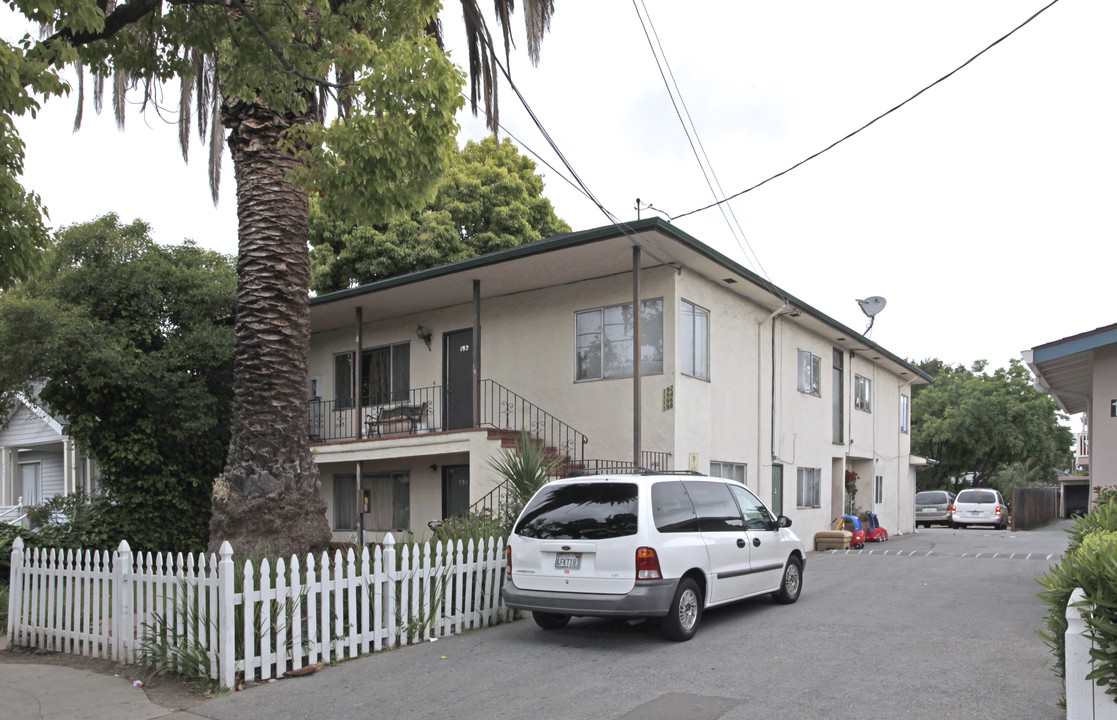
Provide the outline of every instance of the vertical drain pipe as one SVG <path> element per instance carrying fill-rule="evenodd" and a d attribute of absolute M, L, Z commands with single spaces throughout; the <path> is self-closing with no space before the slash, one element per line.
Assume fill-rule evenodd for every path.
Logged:
<path fill-rule="evenodd" d="M 641 251 L 639 245 L 634 245 L 632 254 L 633 262 L 633 282 L 632 286 L 633 298 L 633 462 L 635 467 L 640 467 L 641 463 L 642 426 L 641 415 L 641 378 L 642 374 L 641 353 L 641 328 L 640 275 Z"/>

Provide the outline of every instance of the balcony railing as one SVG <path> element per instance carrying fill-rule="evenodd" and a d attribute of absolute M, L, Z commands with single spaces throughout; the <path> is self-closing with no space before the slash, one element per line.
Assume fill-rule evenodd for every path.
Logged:
<path fill-rule="evenodd" d="M 311 442 L 330 442 L 363 438 L 419 434 L 472 428 L 471 386 L 467 383 L 418 388 L 375 401 L 363 399 L 359 414 L 352 401 L 311 400 L 308 404 L 308 431 Z M 584 447 L 588 440 L 584 434 L 495 381 L 483 380 L 481 384 L 480 407 L 480 426 L 518 434 L 524 431 L 543 448 L 571 465 L 578 466 L 584 457 Z"/>

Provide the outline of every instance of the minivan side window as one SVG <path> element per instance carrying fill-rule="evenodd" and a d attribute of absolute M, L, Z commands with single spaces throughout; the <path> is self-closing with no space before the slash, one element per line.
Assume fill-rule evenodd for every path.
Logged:
<path fill-rule="evenodd" d="M 694 507 L 681 482 L 675 480 L 665 482 L 653 483 L 651 490 L 654 523 L 658 531 L 664 533 L 698 532 L 698 520 Z"/>
<path fill-rule="evenodd" d="M 632 483 L 575 483 L 545 487 L 530 502 L 513 531 L 524 537 L 540 539 L 603 539 L 634 535 L 637 531 L 638 491 L 637 485 Z"/>
<path fill-rule="evenodd" d="M 693 503 L 699 519 L 699 529 L 703 532 L 724 532 L 743 531 L 744 521 L 740 511 L 727 485 L 719 482 L 690 482 L 684 481 L 683 484 Z"/>
<path fill-rule="evenodd" d="M 772 521 L 771 514 L 759 499 L 744 487 L 730 486 L 733 495 L 741 509 L 745 519 L 745 529 L 750 530 L 767 530 L 772 529 Z"/>

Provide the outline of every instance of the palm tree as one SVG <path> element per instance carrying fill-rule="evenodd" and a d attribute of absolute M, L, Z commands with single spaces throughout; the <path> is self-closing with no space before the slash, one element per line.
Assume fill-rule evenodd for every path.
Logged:
<path fill-rule="evenodd" d="M 238 552 L 286 554 L 323 549 L 331 539 L 317 469 L 309 450 L 305 403 L 309 333 L 308 185 L 319 189 L 325 203 L 336 203 L 342 214 L 365 213 L 364 222 L 418 205 L 431 190 L 448 154 L 458 96 L 433 58 L 424 56 L 423 43 L 405 30 L 414 22 L 440 41 L 441 26 L 428 5 L 410 0 L 307 2 L 302 8 L 268 0 L 180 0 L 176 2 L 79 0 L 104 13 L 104 27 L 87 27 L 75 11 L 50 9 L 57 32 L 35 47 L 56 66 L 76 60 L 94 71 L 96 105 L 99 111 L 104 79 L 113 76 L 113 105 L 122 126 L 125 92 L 139 87 L 147 104 L 157 105 L 162 81 L 177 74 L 183 82 L 179 98 L 180 145 L 187 156 L 192 114 L 203 142 L 210 142 L 210 185 L 216 202 L 223 131 L 227 130 L 237 186 L 239 239 L 235 325 L 235 367 L 232 433 L 224 474 L 215 481 L 210 548 L 230 539 Z M 481 95 L 490 128 L 497 128 L 497 61 L 490 34 L 476 0 L 461 0 L 468 42 L 473 112 Z M 528 53 L 534 63 L 553 11 L 553 0 L 524 0 Z M 507 56 L 510 52 L 513 0 L 494 0 Z M 367 148 L 403 137 L 415 142 L 406 149 L 391 146 L 388 158 Z M 327 100 L 336 101 L 340 123 L 324 126 L 322 112 Z M 392 53 L 375 53 L 391 30 L 401 32 Z M 394 122 L 395 131 L 376 135 L 378 128 Z M 410 60 L 385 69 L 397 56 Z"/>

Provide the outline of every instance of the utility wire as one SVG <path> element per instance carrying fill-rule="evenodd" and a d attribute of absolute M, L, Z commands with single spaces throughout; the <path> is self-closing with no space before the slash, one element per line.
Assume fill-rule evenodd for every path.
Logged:
<path fill-rule="evenodd" d="M 882 119 L 903 107 L 934 87 L 948 79 L 1025 26 L 1060 1 L 1053 0 L 1048 4 L 1037 11 L 1023 22 L 976 54 L 956 68 L 897 105 L 872 119 L 867 123 L 843 137 L 788 168 L 756 184 L 717 202 L 674 216 L 671 221 L 682 218 L 720 205 L 754 190 L 792 171 L 823 154 L 856 135 Z"/>
<path fill-rule="evenodd" d="M 632 243 L 641 247 L 642 251 L 646 253 L 658 262 L 669 264 L 641 245 L 634 235 L 631 228 L 621 221 L 600 202 L 584 182 L 559 148 L 528 103 L 512 79 L 510 73 L 500 61 L 498 56 L 493 47 L 489 37 L 482 38 L 489 46 L 498 67 L 533 122 L 552 150 L 556 154 L 571 176 L 584 193 L 616 228 Z M 469 4 L 464 4 L 463 8 L 465 12 L 474 22 L 480 23 Z"/>
<path fill-rule="evenodd" d="M 686 104 L 649 12 L 643 0 L 633 0 L 633 5 L 676 114 L 708 187 L 715 200 L 720 200 L 718 206 L 733 238 L 742 252 L 746 260 L 753 264 L 767 279 L 771 280 L 745 233 L 731 206 L 724 203 L 725 193 L 711 161 L 698 134 L 697 128 Z M 663 74 L 665 65 L 667 70 L 667 75 Z M 645 25 L 644 15 L 648 20 Z M 643 15 L 639 12 L 642 6 Z M 728 207 L 729 215 L 725 214 Z"/>

